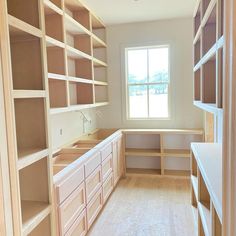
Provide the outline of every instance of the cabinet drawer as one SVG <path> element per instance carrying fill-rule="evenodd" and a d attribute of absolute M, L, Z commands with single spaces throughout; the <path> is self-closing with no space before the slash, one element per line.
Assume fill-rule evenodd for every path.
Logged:
<path fill-rule="evenodd" d="M 66 236 L 85 236 L 87 232 L 87 225 L 86 214 L 86 210 L 84 210 L 79 216 L 68 231 L 65 235 Z"/>
<path fill-rule="evenodd" d="M 58 205 L 62 203 L 84 180 L 84 168 L 82 165 L 79 169 L 72 171 L 72 173 L 63 179 L 59 182 L 55 184 L 55 189 L 56 193 L 57 203 Z"/>
<path fill-rule="evenodd" d="M 88 203 L 97 191 L 98 191 L 102 184 L 102 180 L 101 165 L 99 165 L 95 171 L 86 179 L 86 197 L 87 203 Z"/>
<path fill-rule="evenodd" d="M 108 198 L 113 190 L 113 173 L 111 173 L 103 184 L 103 203 L 105 203 Z"/>
<path fill-rule="evenodd" d="M 87 219 L 88 229 L 90 228 L 97 216 L 102 208 L 102 189 L 100 188 L 99 190 L 92 199 L 90 203 L 87 206 Z"/>
<path fill-rule="evenodd" d="M 85 177 L 87 178 L 101 163 L 101 156 L 99 152 L 98 153 L 90 157 L 88 161 L 85 164 Z"/>
<path fill-rule="evenodd" d="M 112 152 L 112 143 L 110 143 L 106 145 L 101 151 L 102 161 L 106 159 Z"/>
<path fill-rule="evenodd" d="M 102 163 L 102 177 L 104 182 L 106 179 L 112 171 L 113 167 L 113 163 L 112 154 L 110 154 Z"/>
<path fill-rule="evenodd" d="M 60 226 L 61 230 L 61 234 L 64 235 L 71 226 L 72 224 L 86 206 L 85 197 L 85 185 L 83 182 L 66 200 L 58 209 Z"/>

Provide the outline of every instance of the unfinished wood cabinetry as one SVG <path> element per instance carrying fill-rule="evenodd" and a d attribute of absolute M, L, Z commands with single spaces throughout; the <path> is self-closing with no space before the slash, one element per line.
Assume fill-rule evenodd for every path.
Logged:
<path fill-rule="evenodd" d="M 108 104 L 108 87 L 106 75 L 106 42 L 105 27 L 101 21 L 90 12 L 80 1 L 68 0 L 61 1 L 57 0 L 52 1 L 46 0 L 44 2 L 45 28 L 47 52 L 48 77 L 49 81 L 49 91 L 51 114 L 71 111 L 100 106 Z"/>
<path fill-rule="evenodd" d="M 13 225 L 14 235 L 53 235 L 52 199 L 51 193 L 52 185 L 52 175 L 50 165 L 50 145 L 48 133 L 49 122 L 48 119 L 49 112 L 48 89 L 48 81 L 45 75 L 46 67 L 46 52 L 44 32 L 43 10 L 43 3 L 39 0 L 33 0 L 30 5 L 28 1 L 22 1 L 20 5 L 16 0 L 9 0 L 5 1 L 1 1 L 0 7 L 1 11 L 1 50 L 3 59 L 5 96 L 7 123 L 8 140 L 11 183 L 12 193 L 11 197 L 12 203 Z"/>
<path fill-rule="evenodd" d="M 221 144 L 211 143 L 213 144 L 203 143 L 192 143 L 191 148 L 192 149 L 191 156 L 191 184 L 192 188 L 191 193 L 192 204 L 196 220 L 198 219 L 198 236 L 218 236 L 222 235 L 222 151 Z"/>
<path fill-rule="evenodd" d="M 200 108 L 209 112 L 217 112 L 222 109 L 223 88 L 222 83 L 223 78 L 222 74 L 223 60 L 222 56 L 224 43 L 223 26 L 223 21 L 224 17 L 223 10 L 224 0 L 198 0 L 198 1 L 194 15 L 194 43 L 193 41 L 194 49 L 194 104 Z"/>
<path fill-rule="evenodd" d="M 125 153 L 126 159 L 125 168 L 128 167 L 128 171 L 135 172 L 144 172 L 149 170 L 153 171 L 157 174 L 176 175 L 189 175 L 190 143 L 194 141 L 203 141 L 203 130 L 188 130 L 162 129 L 138 130 L 133 130 L 124 130 L 125 136 Z"/>

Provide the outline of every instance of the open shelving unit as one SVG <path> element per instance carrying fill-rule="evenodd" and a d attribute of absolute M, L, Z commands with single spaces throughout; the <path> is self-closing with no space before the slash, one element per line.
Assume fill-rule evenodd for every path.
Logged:
<path fill-rule="evenodd" d="M 193 41 L 194 49 L 194 105 L 206 111 L 217 114 L 219 111 L 223 109 L 222 98 L 222 87 L 223 73 L 222 75 L 223 60 L 222 56 L 224 43 L 223 26 L 223 8 L 224 0 L 198 0 L 195 12 L 194 13 L 194 43 Z"/>
<path fill-rule="evenodd" d="M 88 8 L 78 0 L 50 1 L 48 0 L 44 2 L 44 7 L 46 31 L 47 58 L 48 68 L 49 90 L 51 114 L 57 114 L 62 112 L 66 112 L 106 105 L 108 104 L 108 92 L 106 54 L 106 45 L 105 41 L 106 37 L 104 24 L 96 17 L 92 13 Z"/>
<path fill-rule="evenodd" d="M 222 235 L 222 149 L 221 144 L 213 143 L 212 144 L 206 143 L 191 143 L 191 186 L 192 186 L 191 191 L 192 206 L 194 210 L 198 212 L 198 236 L 206 236 L 211 235 L 218 236 Z"/>
<path fill-rule="evenodd" d="M 144 169 L 148 170 L 155 169 L 157 173 L 169 175 L 170 173 L 184 175 L 189 175 L 190 147 L 191 142 L 198 141 L 200 142 L 204 140 L 203 136 L 204 134 L 202 130 L 190 130 L 184 129 L 180 130 L 176 129 L 151 129 L 147 130 L 131 129 L 125 129 L 123 131 L 125 135 L 125 146 L 126 166 L 129 170 L 134 169 L 138 170 Z M 146 166 L 145 166 L 147 162 L 151 162 Z"/>
<path fill-rule="evenodd" d="M 30 2 L 25 0 L 19 2 L 15 0 L 6 0 L 1 2 L 1 50 L 3 57 L 5 71 L 4 82 L 6 96 L 8 137 L 10 172 L 10 179 L 12 192 L 11 199 L 12 204 L 14 235 L 53 235 L 52 192 L 52 177 L 50 160 L 51 156 L 49 136 L 49 106 L 48 91 L 47 64 L 47 56 L 50 65 L 52 59 L 49 50 L 57 44 L 62 45 L 64 40 L 57 35 L 52 34 L 52 25 L 55 21 L 47 25 L 48 40 L 46 43 L 44 18 L 48 22 L 53 12 L 51 8 L 52 2 L 46 1 L 49 4 L 45 7 L 42 1 L 38 0 L 34 0 Z M 53 70 L 57 66 L 53 66 L 52 73 L 58 73 Z M 46 9 L 46 13 L 45 18 L 43 9 Z"/>

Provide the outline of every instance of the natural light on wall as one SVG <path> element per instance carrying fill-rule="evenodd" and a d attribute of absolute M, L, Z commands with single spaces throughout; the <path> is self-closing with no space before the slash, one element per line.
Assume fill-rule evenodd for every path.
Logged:
<path fill-rule="evenodd" d="M 169 118 L 169 81 L 170 83 L 169 74 L 169 46 L 153 46 L 151 47 L 144 47 L 126 48 L 126 88 L 127 94 L 126 98 L 127 108 L 127 119 L 165 119 Z"/>

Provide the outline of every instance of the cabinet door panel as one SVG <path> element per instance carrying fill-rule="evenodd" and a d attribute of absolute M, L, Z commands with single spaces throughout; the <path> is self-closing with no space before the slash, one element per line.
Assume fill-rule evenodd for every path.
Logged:
<path fill-rule="evenodd" d="M 68 231 L 65 235 L 66 236 L 85 236 L 87 232 L 87 223 L 86 214 L 86 210 L 84 210 L 76 220 Z"/>
<path fill-rule="evenodd" d="M 102 180 L 101 165 L 86 179 L 86 199 L 87 203 L 88 203 L 97 191 L 98 191 L 102 184 Z"/>
<path fill-rule="evenodd" d="M 104 204 L 112 192 L 113 190 L 113 173 L 111 173 L 103 184 L 103 202 Z"/>
<path fill-rule="evenodd" d="M 90 157 L 88 161 L 85 164 L 85 177 L 87 178 L 101 163 L 101 156 L 99 152 L 98 153 Z"/>
<path fill-rule="evenodd" d="M 112 143 L 110 143 L 106 145 L 101 151 L 102 161 L 106 159 L 112 152 Z"/>
<path fill-rule="evenodd" d="M 102 208 L 102 189 L 100 188 L 98 192 L 95 195 L 91 201 L 87 206 L 87 209 L 88 229 L 90 228 L 97 216 Z"/>
<path fill-rule="evenodd" d="M 83 182 L 66 200 L 58 209 L 60 226 L 61 230 L 61 235 L 65 235 L 63 234 L 70 228 L 72 224 L 86 206 L 85 197 L 85 185 Z"/>

